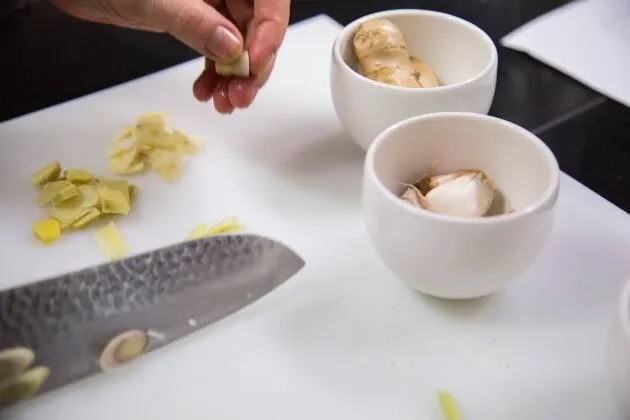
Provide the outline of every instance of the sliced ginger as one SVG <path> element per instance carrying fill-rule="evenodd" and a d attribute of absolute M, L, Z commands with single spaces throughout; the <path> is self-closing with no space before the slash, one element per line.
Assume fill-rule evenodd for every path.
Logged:
<path fill-rule="evenodd" d="M 102 213 L 98 208 L 93 207 L 86 210 L 82 216 L 72 222 L 72 227 L 79 229 L 86 227 L 90 223 L 100 217 Z"/>
<path fill-rule="evenodd" d="M 39 190 L 36 201 L 38 205 L 47 208 L 47 214 L 45 218 L 34 223 L 32 227 L 35 236 L 43 243 L 51 243 L 57 240 L 65 230 L 83 229 L 104 218 L 127 216 L 131 212 L 138 195 L 138 187 L 126 181 L 101 178 L 82 168 L 70 168 L 62 171 L 61 162 L 53 161 L 39 168 L 31 177 L 31 184 Z M 136 119 L 135 124 L 125 127 L 114 136 L 106 154 L 109 172 L 120 175 L 138 174 L 151 169 L 163 180 L 174 181 L 180 177 L 184 163 L 189 156 L 198 152 L 200 144 L 181 131 L 167 128 L 167 114 L 154 112 L 139 115 Z M 96 233 L 97 242 L 108 258 L 113 259 L 120 258 L 128 251 L 115 225 L 111 222 Z M 231 220 L 227 220 L 220 226 L 207 227 L 198 235 L 216 234 L 238 228 L 229 224 Z"/>
<path fill-rule="evenodd" d="M 93 175 L 89 172 L 85 170 L 81 169 L 68 169 L 63 172 L 63 177 L 68 181 L 74 184 L 78 184 L 87 183 L 93 180 Z"/>
<path fill-rule="evenodd" d="M 126 244 L 120 232 L 112 220 L 106 226 L 98 230 L 95 234 L 96 241 L 99 247 L 108 260 L 115 260 L 123 257 L 127 253 L 128 249 Z"/>
<path fill-rule="evenodd" d="M 118 146 L 118 145 L 108 151 L 108 168 L 111 173 L 122 175 L 128 175 L 142 172 L 145 168 L 145 163 L 142 159 L 142 156 L 137 148 L 128 146 Z"/>
<path fill-rule="evenodd" d="M 59 221 L 51 218 L 40 220 L 33 224 L 33 232 L 36 237 L 41 243 L 46 245 L 55 242 L 61 235 L 61 229 Z"/>
<path fill-rule="evenodd" d="M 164 181 L 174 181 L 178 179 L 181 173 L 181 167 L 183 163 L 182 156 L 174 152 L 156 149 L 152 152 L 151 161 L 151 167 Z"/>
<path fill-rule="evenodd" d="M 163 113 L 146 113 L 138 116 L 135 125 L 125 127 L 113 137 L 112 144 L 107 150 L 108 168 L 111 173 L 122 175 L 138 174 L 150 169 L 156 172 L 160 178 L 166 181 L 176 181 L 180 176 L 186 157 L 196 153 L 200 146 L 198 142 L 194 141 L 182 132 L 178 130 L 168 130 L 167 125 L 167 116 Z"/>
<path fill-rule="evenodd" d="M 66 208 L 52 207 L 49 212 L 49 217 L 50 217 L 56 220 L 60 223 L 62 229 L 65 229 L 71 226 L 76 221 L 80 219 L 86 215 L 91 210 L 88 208 Z"/>
<path fill-rule="evenodd" d="M 61 172 L 61 166 L 59 162 L 56 161 L 45 165 L 33 174 L 31 182 L 33 186 L 37 188 L 41 187 L 48 182 L 52 181 L 57 180 Z"/>
<path fill-rule="evenodd" d="M 205 224 L 201 224 L 195 227 L 189 234 L 188 239 L 199 239 L 204 237 L 222 234 L 238 232 L 244 228 L 240 223 L 237 218 L 231 217 L 211 226 Z"/>
<path fill-rule="evenodd" d="M 79 194 L 78 190 L 76 186 L 70 183 L 61 189 L 53 196 L 51 201 L 54 206 L 57 206 L 72 198 L 77 197 Z"/>
<path fill-rule="evenodd" d="M 137 195 L 138 188 L 124 180 L 97 178 L 90 172 L 84 169 L 69 169 L 62 172 L 60 163 L 56 162 L 40 169 L 33 177 L 33 185 L 37 185 L 39 189 L 37 204 L 48 209 L 46 218 L 33 224 L 33 231 L 36 237 L 43 243 L 51 243 L 57 240 L 64 230 L 77 229 L 83 229 L 105 216 L 121 216 L 128 215 L 132 208 L 132 203 Z"/>
<path fill-rule="evenodd" d="M 56 195 L 65 188 L 72 184 L 65 180 L 56 180 L 58 181 L 53 181 L 43 184 L 37 198 L 37 204 L 41 206 L 45 205 L 51 202 Z"/>

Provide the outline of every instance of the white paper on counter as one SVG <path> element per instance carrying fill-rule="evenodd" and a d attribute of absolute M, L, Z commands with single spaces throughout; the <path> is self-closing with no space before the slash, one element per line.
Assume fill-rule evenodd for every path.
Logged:
<path fill-rule="evenodd" d="M 504 37 L 501 41 L 502 46 L 523 52 L 568 75 L 595 90 L 625 105 L 630 107 L 630 0 L 578 0 L 552 11 L 528 23 Z"/>

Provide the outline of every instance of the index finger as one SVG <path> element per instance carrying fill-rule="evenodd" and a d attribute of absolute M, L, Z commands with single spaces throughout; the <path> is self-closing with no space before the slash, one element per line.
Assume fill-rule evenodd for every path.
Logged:
<path fill-rule="evenodd" d="M 290 0 L 254 0 L 254 10 L 253 17 L 248 29 L 247 38 L 247 47 L 249 55 L 251 72 L 256 75 L 265 68 L 268 63 L 279 49 L 285 35 L 289 20 L 290 10 Z"/>

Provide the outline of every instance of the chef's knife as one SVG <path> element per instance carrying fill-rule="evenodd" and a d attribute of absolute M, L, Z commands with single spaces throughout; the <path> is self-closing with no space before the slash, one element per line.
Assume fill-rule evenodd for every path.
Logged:
<path fill-rule="evenodd" d="M 283 244 L 262 236 L 244 235 L 220 235 L 183 243 L 0 292 L 0 407 L 10 405 L 96 374 L 117 363 L 131 360 L 140 354 L 145 354 L 231 314 L 262 297 L 295 275 L 306 264 L 297 254 Z"/>

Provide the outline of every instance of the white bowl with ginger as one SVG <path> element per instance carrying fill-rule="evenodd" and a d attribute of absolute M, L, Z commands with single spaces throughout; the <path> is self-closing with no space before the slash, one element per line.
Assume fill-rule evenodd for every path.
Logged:
<path fill-rule="evenodd" d="M 346 26 L 334 42 L 331 69 L 331 92 L 334 105 L 339 120 L 354 142 L 366 150 L 379 133 L 396 122 L 414 116 L 436 112 L 454 111 L 487 114 L 492 103 L 496 84 L 498 57 L 496 47 L 488 35 L 472 23 L 448 14 L 425 10 L 407 10 L 403 9 L 379 12 L 358 19 Z"/>
<path fill-rule="evenodd" d="M 413 117 L 397 123 L 380 134 L 368 149 L 365 162 L 362 192 L 362 205 L 368 234 L 379 256 L 390 270 L 411 288 L 431 296 L 449 299 L 468 299 L 489 295 L 500 290 L 523 274 L 534 262 L 543 248 L 553 227 L 556 202 L 559 194 L 560 173 L 558 163 L 550 149 L 532 133 L 512 123 L 493 117 L 472 113 L 447 112 Z"/>

